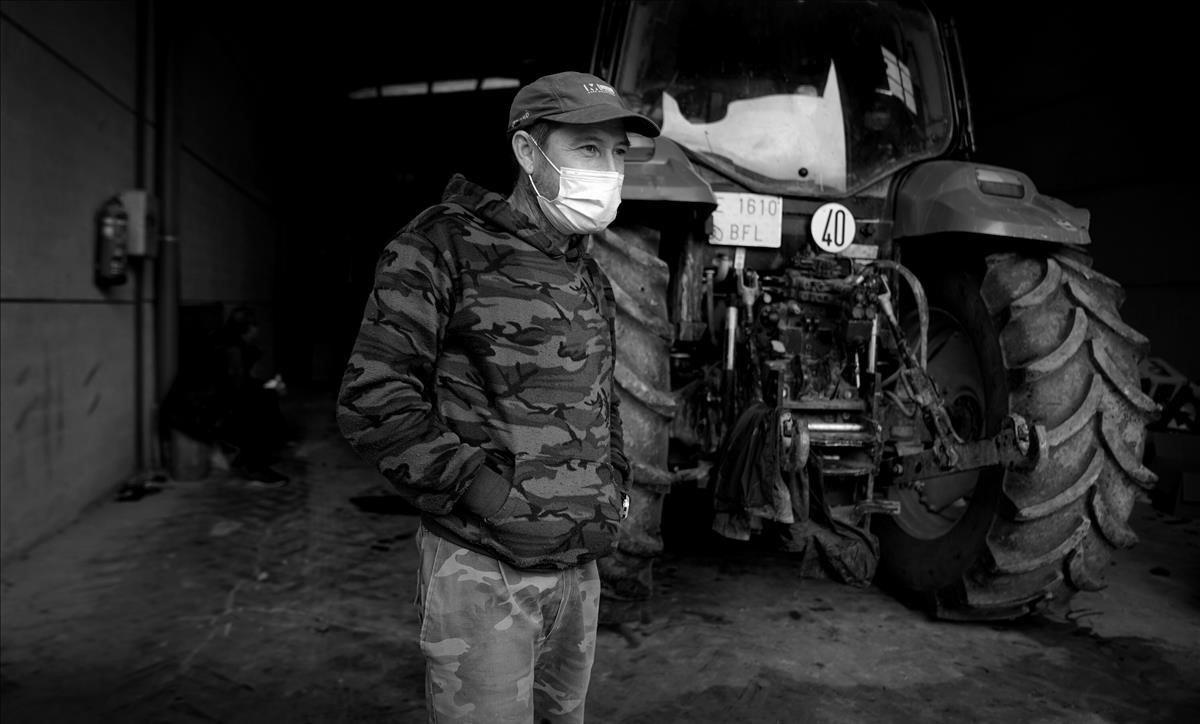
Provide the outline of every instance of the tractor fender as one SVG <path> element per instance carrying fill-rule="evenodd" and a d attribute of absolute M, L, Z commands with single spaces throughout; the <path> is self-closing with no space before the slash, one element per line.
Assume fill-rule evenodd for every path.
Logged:
<path fill-rule="evenodd" d="M 1001 167 L 964 161 L 938 160 L 919 165 L 899 181 L 895 196 L 894 238 L 922 236 L 945 232 L 966 232 L 1074 245 L 1091 244 L 1089 232 L 1090 214 L 1088 210 L 1074 207 L 1058 199 L 1038 193 L 1031 179 L 1023 173 Z"/>
<path fill-rule="evenodd" d="M 668 139 L 660 137 L 653 140 L 653 146 L 636 146 L 631 148 L 626 158 L 624 182 L 622 188 L 622 201 L 666 201 L 705 204 L 711 210 L 716 208 L 717 201 L 708 182 L 699 175 L 679 145 Z"/>

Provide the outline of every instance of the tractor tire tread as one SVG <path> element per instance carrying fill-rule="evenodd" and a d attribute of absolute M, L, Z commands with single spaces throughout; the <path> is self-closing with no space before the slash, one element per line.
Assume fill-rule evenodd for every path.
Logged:
<path fill-rule="evenodd" d="M 989 256 L 980 294 L 1000 333 L 1001 353 L 1009 372 L 1009 410 L 1047 428 L 1047 454 L 1034 472 L 1008 471 L 1001 489 L 1009 514 L 997 513 L 987 534 L 987 561 L 964 572 L 959 593 L 939 592 L 938 611 L 957 611 L 954 617 L 987 618 L 1004 609 L 1034 610 L 1044 601 L 1080 590 L 1097 590 L 1104 585 L 1103 572 L 1114 549 L 1131 546 L 1138 540 L 1127 522 L 1136 493 L 1153 484 L 1154 475 L 1139 461 L 1145 440 L 1145 424 L 1157 413 L 1157 406 L 1136 385 L 1137 362 L 1147 349 L 1147 338 L 1122 321 L 1117 310 L 1124 300 L 1118 283 L 1091 268 L 1090 260 L 1078 251 L 1044 256 L 1009 253 Z"/>

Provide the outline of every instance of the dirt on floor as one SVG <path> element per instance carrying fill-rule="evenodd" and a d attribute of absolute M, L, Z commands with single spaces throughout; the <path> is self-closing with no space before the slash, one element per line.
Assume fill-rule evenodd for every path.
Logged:
<path fill-rule="evenodd" d="M 423 673 L 413 606 L 416 517 L 390 497 L 379 476 L 359 461 L 336 433 L 328 398 L 294 400 L 289 411 L 304 433 L 279 467 L 293 478 L 283 489 L 258 489 L 218 471 L 202 481 L 166 483 L 145 498 L 98 503 L 75 524 L 3 567 L 0 713 L 6 722 L 424 722 Z M 873 586 L 863 589 L 800 576 L 796 560 L 731 543 L 668 539 L 668 550 L 655 565 L 657 595 L 642 622 L 601 631 L 587 709 L 589 722 L 1193 722 L 1200 713 L 1200 520 L 1173 517 L 1139 503 L 1132 521 L 1143 542 L 1113 560 L 1107 590 L 1080 595 L 1051 615 L 1009 625 L 935 622 Z"/>

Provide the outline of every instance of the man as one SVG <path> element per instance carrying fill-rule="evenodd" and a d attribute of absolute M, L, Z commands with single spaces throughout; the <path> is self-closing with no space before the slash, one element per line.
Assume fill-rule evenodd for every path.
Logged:
<path fill-rule="evenodd" d="M 508 134 L 519 175 L 507 200 L 455 175 L 440 203 L 419 214 L 384 250 L 339 397 L 338 418 L 343 435 L 423 513 L 418 537 L 421 559 L 416 603 L 421 620 L 420 644 L 427 663 L 426 687 L 430 721 L 582 721 L 594 650 L 600 586 L 595 560 L 614 549 L 619 523 L 627 506 L 628 463 L 624 455 L 617 395 L 613 385 L 615 304 L 607 281 L 586 251 L 587 234 L 602 231 L 617 214 L 629 131 L 656 137 L 658 126 L 627 108 L 610 85 L 590 74 L 567 72 L 542 77 L 519 90 L 510 108 Z"/>
<path fill-rule="evenodd" d="M 290 479 L 269 466 L 277 450 L 284 445 L 287 435 L 287 425 L 281 413 L 279 397 L 285 391 L 279 374 L 269 380 L 252 373 L 264 353 L 257 343 L 259 329 L 254 309 L 240 304 L 230 314 L 217 342 L 224 364 L 224 373 L 218 386 L 218 398 L 225 413 L 218 434 L 219 439 L 233 445 L 238 451 L 232 462 L 232 470 L 256 487 L 278 487 L 287 484 Z"/>
<path fill-rule="evenodd" d="M 287 439 L 288 426 L 282 415 L 278 397 L 285 392 L 278 374 L 270 381 L 253 373 L 264 353 L 257 343 L 259 329 L 254 309 L 240 304 L 230 312 L 223 326 L 200 348 L 185 356 L 186 360 L 163 402 L 161 420 L 164 430 L 176 429 L 196 439 L 233 448 L 237 451 L 231 465 L 232 472 L 248 481 L 252 487 L 279 487 L 288 483 L 288 477 L 271 468 L 270 464 Z"/>

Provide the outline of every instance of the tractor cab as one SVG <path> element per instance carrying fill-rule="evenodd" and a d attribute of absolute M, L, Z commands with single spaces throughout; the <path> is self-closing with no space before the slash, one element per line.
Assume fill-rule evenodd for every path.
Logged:
<path fill-rule="evenodd" d="M 695 164 L 708 167 L 754 192 L 787 196 L 830 197 L 886 192 L 885 179 L 904 167 L 966 146 L 969 138 L 964 105 L 956 104 L 946 34 L 923 6 L 838 2 L 746 3 L 735 0 L 704 0 L 689 3 L 640 1 L 612 6 L 596 49 L 599 74 L 610 78 L 628 105 L 658 122 L 665 137 L 681 145 Z"/>

